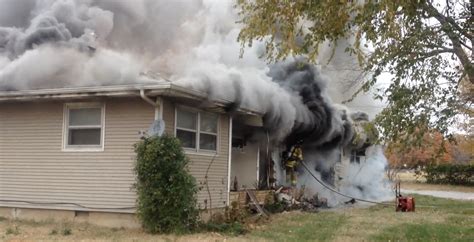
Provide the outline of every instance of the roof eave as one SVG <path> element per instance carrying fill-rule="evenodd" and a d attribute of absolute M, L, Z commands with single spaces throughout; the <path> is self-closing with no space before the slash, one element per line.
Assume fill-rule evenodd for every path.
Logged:
<path fill-rule="evenodd" d="M 166 83 L 138 85 L 121 85 L 111 86 L 89 87 L 65 88 L 18 91 L 8 91 L 0 92 L 0 102 L 13 101 L 55 100 L 62 99 L 74 99 L 96 97 L 133 97 L 140 96 L 139 90 L 145 90 L 147 95 L 154 96 L 165 96 L 186 98 L 203 101 L 208 99 L 208 95 L 204 93 L 167 82 Z M 262 116 L 262 114 L 254 110 L 246 108 L 239 108 L 237 112 L 244 114 Z M 232 103 L 232 101 L 223 99 L 213 99 L 212 102 L 219 106 L 224 107 Z"/>

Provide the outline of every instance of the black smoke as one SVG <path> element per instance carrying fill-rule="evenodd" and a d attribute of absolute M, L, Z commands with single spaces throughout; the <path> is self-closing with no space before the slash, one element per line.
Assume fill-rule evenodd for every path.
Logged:
<path fill-rule="evenodd" d="M 304 162 L 318 172 L 326 183 L 334 185 L 335 180 L 334 176 L 335 172 L 334 168 L 335 162 L 340 162 L 341 152 L 341 148 L 347 146 L 353 138 L 354 132 L 352 124 L 352 120 L 345 109 L 335 106 L 327 95 L 326 85 L 327 81 L 320 73 L 316 66 L 304 61 L 298 60 L 290 63 L 278 64 L 271 67 L 269 74 L 273 80 L 288 91 L 299 97 L 301 101 L 307 108 L 311 117 L 308 122 L 296 122 L 285 141 L 287 151 L 298 141 L 303 141 L 303 146 Z M 266 125 L 269 127 L 277 126 L 274 120 L 267 120 Z M 300 173 L 305 172 L 300 169 Z"/>
<path fill-rule="evenodd" d="M 303 60 L 297 60 L 289 63 L 282 63 L 273 65 L 270 69 L 269 76 L 277 83 L 289 91 L 300 97 L 303 104 L 306 105 L 311 114 L 311 118 L 308 122 L 302 123 L 295 121 L 292 131 L 286 139 L 287 146 L 290 147 L 300 140 L 302 140 L 305 147 L 312 149 L 328 150 L 348 143 L 352 139 L 353 133 L 351 122 L 345 110 L 337 110 L 333 105 L 326 93 L 326 81 L 315 66 Z M 268 127 L 277 127 L 278 120 L 265 120 Z"/>

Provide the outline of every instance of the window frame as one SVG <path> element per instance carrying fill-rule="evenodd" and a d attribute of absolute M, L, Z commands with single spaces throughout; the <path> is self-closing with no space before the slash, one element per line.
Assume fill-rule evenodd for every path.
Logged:
<path fill-rule="evenodd" d="M 219 153 L 220 147 L 219 148 L 220 140 L 219 136 L 220 132 L 220 120 L 221 116 L 219 113 L 209 112 L 198 109 L 180 105 L 176 105 L 175 109 L 174 124 L 174 136 L 177 137 L 177 129 L 190 132 L 194 132 L 196 133 L 195 137 L 196 147 L 194 148 L 183 147 L 186 153 L 196 154 L 211 155 L 215 155 Z M 196 130 L 186 129 L 188 128 L 182 128 L 178 127 L 178 110 L 180 109 L 184 111 L 193 112 L 197 114 Z M 217 116 L 217 121 L 216 133 L 209 132 L 205 131 L 201 131 L 201 113 L 205 113 L 212 114 Z M 200 139 L 201 133 L 208 135 L 216 135 L 216 150 L 212 150 L 204 149 L 200 148 Z"/>
<path fill-rule="evenodd" d="M 65 103 L 63 111 L 63 124 L 62 147 L 62 152 L 103 152 L 105 144 L 105 103 L 97 102 L 76 102 L 74 103 Z M 85 128 L 100 128 L 100 145 L 68 145 L 69 139 L 70 124 L 69 126 L 70 110 L 73 109 L 85 109 L 88 108 L 101 108 L 101 125 L 92 125 L 88 126 L 84 125 L 80 127 Z"/>

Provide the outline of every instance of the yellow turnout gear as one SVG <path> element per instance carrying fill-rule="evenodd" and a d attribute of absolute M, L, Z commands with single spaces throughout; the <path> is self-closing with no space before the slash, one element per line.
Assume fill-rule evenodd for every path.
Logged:
<path fill-rule="evenodd" d="M 299 145 L 297 146 L 293 146 L 290 152 L 290 157 L 286 160 L 285 164 L 286 170 L 286 177 L 287 183 L 291 183 L 292 186 L 296 186 L 297 182 L 297 175 L 295 171 L 296 166 L 303 160 L 303 155 L 301 147 Z"/>

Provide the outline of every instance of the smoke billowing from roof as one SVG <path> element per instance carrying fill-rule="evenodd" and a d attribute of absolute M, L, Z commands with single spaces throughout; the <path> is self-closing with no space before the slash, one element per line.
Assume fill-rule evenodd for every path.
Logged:
<path fill-rule="evenodd" d="M 269 68 L 259 57 L 264 49 L 260 43 L 246 49 L 243 59 L 239 58 L 240 45 L 236 41 L 240 26 L 234 23 L 237 18 L 231 1 L 195 1 L 191 2 L 143 0 L 129 1 L 65 0 L 25 0 L 20 4 L 13 0 L 0 0 L 0 63 L 0 90 L 16 90 L 132 83 L 145 81 L 140 72 L 151 71 L 159 73 L 172 81 L 208 93 L 211 99 L 223 98 L 233 101 L 238 105 L 254 109 L 263 113 L 268 127 L 272 127 L 275 139 L 282 140 L 293 130 L 318 136 L 323 140 L 330 137 L 330 130 L 338 129 L 337 125 L 332 126 L 335 111 L 325 93 L 325 81 L 316 67 L 297 61 L 277 64 Z"/>
<path fill-rule="evenodd" d="M 333 104 L 327 93 L 328 82 L 317 67 L 307 64 L 302 59 L 290 60 L 270 66 L 259 58 L 265 50 L 263 43 L 257 43 L 245 48 L 245 55 L 239 59 L 241 45 L 236 41 L 240 28 L 236 23 L 237 17 L 232 1 L 208 0 L 196 1 L 142 0 L 125 1 L 81 0 L 0 0 L 0 91 L 136 83 L 147 82 L 151 79 L 139 74 L 150 70 L 175 83 L 206 92 L 210 99 L 227 99 L 239 106 L 254 109 L 264 114 L 265 127 L 271 131 L 273 139 L 291 144 L 300 139 L 305 140 L 305 149 L 317 156 L 330 152 L 325 158 L 335 156 L 330 151 L 346 145 L 352 137 L 351 119 L 346 108 Z M 322 161 L 314 163 L 323 166 L 331 162 Z"/>

